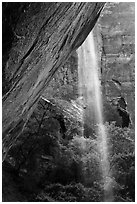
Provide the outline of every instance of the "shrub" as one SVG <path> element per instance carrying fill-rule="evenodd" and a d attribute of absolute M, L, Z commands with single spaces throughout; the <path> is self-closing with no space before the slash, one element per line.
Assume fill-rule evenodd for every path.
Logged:
<path fill-rule="evenodd" d="M 110 151 L 109 156 L 111 172 L 113 173 L 114 180 L 116 181 L 121 188 L 117 191 L 117 188 L 115 191 L 116 195 L 118 195 L 123 198 L 127 200 L 131 200 L 134 201 L 135 197 L 135 160 L 134 143 L 135 137 L 134 133 L 134 129 L 124 128 L 122 128 L 116 127 L 113 122 L 111 125 L 106 124 L 107 132 L 109 139 L 109 147 Z"/>
<path fill-rule="evenodd" d="M 22 138 L 23 141 L 18 141 L 17 145 L 10 150 L 9 155 L 9 159 L 14 167 L 20 167 L 20 171 L 19 175 L 22 180 L 22 189 L 35 194 L 33 197 L 36 201 L 50 202 L 58 201 L 77 202 L 82 201 L 95 202 L 103 201 L 103 195 L 102 174 L 100 166 L 100 152 L 98 148 L 98 135 L 94 135 L 94 137 L 85 138 L 80 136 L 75 133 L 73 134 L 70 126 L 70 131 L 72 135 L 71 140 L 64 140 L 54 135 L 55 133 L 46 129 L 42 126 L 38 136 L 30 132 L 25 133 L 27 140 L 25 140 L 25 134 Z M 119 201 L 119 200 L 134 201 L 134 189 L 135 183 L 134 178 L 135 170 L 134 166 L 135 161 L 134 148 L 134 130 L 127 128 L 116 127 L 114 123 L 110 124 L 106 123 L 105 127 L 108 140 L 108 147 L 109 153 L 108 157 L 110 164 L 110 171 L 114 185 L 112 186 L 114 193 L 114 200 Z M 41 188 L 40 193 L 36 193 L 36 188 Z M 52 119 L 47 122 L 52 123 Z"/>
<path fill-rule="evenodd" d="M 71 183 L 65 186 L 64 186 L 60 184 L 56 183 L 57 184 L 52 184 L 48 186 L 46 186 L 44 190 L 35 198 L 35 200 L 43 202 L 45 201 L 45 198 L 49 197 L 58 202 L 84 202 L 88 201 L 91 202 L 100 201 L 102 196 L 102 192 L 100 188 L 99 189 L 99 185 L 97 189 L 97 185 L 95 183 L 96 187 L 95 189 L 94 185 L 92 188 L 87 188 L 82 185 L 83 184 L 77 183 Z"/>

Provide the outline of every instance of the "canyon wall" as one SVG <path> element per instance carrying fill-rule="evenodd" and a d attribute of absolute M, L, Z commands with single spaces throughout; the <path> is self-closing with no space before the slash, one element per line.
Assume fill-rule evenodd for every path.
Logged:
<path fill-rule="evenodd" d="M 100 55 L 100 69 L 104 95 L 109 99 L 119 96 L 121 93 L 127 101 L 128 106 L 127 108 L 131 115 L 132 120 L 134 126 L 135 108 L 135 2 L 114 2 L 112 3 L 106 3 L 106 4 L 96 25 L 94 30 L 98 45 L 99 50 L 101 54 Z M 112 78 L 118 80 L 121 84 L 121 91 L 117 89 L 113 82 L 111 82 Z"/>

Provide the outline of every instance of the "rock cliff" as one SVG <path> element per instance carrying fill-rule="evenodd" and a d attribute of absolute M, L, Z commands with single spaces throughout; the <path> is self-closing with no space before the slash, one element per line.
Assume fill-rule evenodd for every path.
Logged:
<path fill-rule="evenodd" d="M 3 72 L 4 81 L 6 85 L 6 90 L 4 90 L 3 103 L 3 150 L 5 154 L 17 138 L 24 123 L 28 120 L 45 88 L 58 68 L 62 66 L 68 58 L 73 50 L 77 49 L 85 39 L 94 26 L 105 3 L 81 2 L 82 3 L 68 2 L 64 3 L 58 2 L 57 3 L 51 2 L 47 3 L 3 3 L 3 25 L 4 29 L 3 34 L 4 38 L 3 51 Z M 10 32 L 12 33 L 9 43 L 9 49 L 6 50 L 6 33 L 8 38 L 8 27 L 5 26 L 6 23 L 9 23 Z"/>
<path fill-rule="evenodd" d="M 128 106 L 127 108 L 131 115 L 132 120 L 134 126 L 135 108 L 135 50 L 135 2 L 114 2 L 112 3 L 106 3 L 106 4 L 97 23 L 95 27 L 95 34 L 99 48 L 100 52 L 100 58 L 101 74 L 101 78 L 103 86 L 104 95 L 109 99 L 119 96 L 121 93 L 127 101 Z M 112 82 L 111 82 L 112 78 L 118 80 L 121 84 L 121 89 L 120 92 Z"/>

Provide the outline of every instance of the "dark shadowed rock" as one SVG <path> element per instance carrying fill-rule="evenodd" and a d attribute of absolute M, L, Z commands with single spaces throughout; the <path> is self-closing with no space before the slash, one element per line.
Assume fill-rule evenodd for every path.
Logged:
<path fill-rule="evenodd" d="M 63 3 L 59 2 L 53 3 L 16 3 L 16 8 L 14 3 L 3 3 L 3 10 L 5 11 L 5 15 L 3 15 L 3 19 L 6 19 L 6 14 L 8 17 L 8 12 L 12 13 L 13 17 L 7 19 L 11 19 L 10 25 L 12 25 L 11 31 L 12 31 L 11 41 L 8 48 L 4 53 L 3 58 L 5 59 L 3 67 L 5 80 L 8 85 L 4 92 L 3 101 L 3 152 L 6 153 L 19 135 L 21 129 L 32 113 L 37 103 L 45 88 L 58 68 L 63 65 L 73 51 L 81 45 L 94 26 L 98 18 L 103 7 L 104 3 L 82 2 L 77 3 L 73 2 L 69 2 Z M 14 14 L 18 11 L 17 19 Z M 4 58 L 7 54 L 8 58 Z M 5 25 L 4 20 L 2 25 Z M 13 12 L 13 6 L 15 9 Z M 9 11 L 6 10 L 8 7 Z M 4 35 L 6 34 L 6 29 Z"/>
<path fill-rule="evenodd" d="M 135 2 L 108 2 L 105 6 L 97 24 L 96 25 L 98 33 L 98 44 L 100 44 L 101 54 L 100 60 L 101 62 L 101 75 L 103 83 L 103 93 L 108 99 L 122 95 L 126 99 L 127 103 L 127 110 L 130 112 L 134 127 L 135 115 L 135 58 Z M 121 90 L 119 89 L 112 83 L 112 79 L 118 80 L 121 84 Z"/>

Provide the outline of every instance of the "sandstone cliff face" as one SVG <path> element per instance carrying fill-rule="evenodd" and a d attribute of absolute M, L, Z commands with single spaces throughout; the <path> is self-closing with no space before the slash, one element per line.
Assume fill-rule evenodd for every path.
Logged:
<path fill-rule="evenodd" d="M 135 75 L 135 3 L 131 2 L 124 2 L 118 3 L 107 3 L 104 8 L 102 12 L 98 22 L 95 28 L 97 35 L 97 37 L 101 54 L 100 56 L 101 66 L 101 78 L 103 83 L 104 93 L 107 97 L 109 99 L 113 97 L 119 96 L 121 93 L 126 98 L 128 105 L 128 110 L 131 114 L 132 120 L 134 124 L 135 99 L 134 95 Z M 107 82 L 113 78 L 120 81 L 122 85 L 121 91 L 119 91 L 109 83 Z"/>
<path fill-rule="evenodd" d="M 5 79 L 8 79 L 6 92 L 3 98 L 3 151 L 6 152 L 14 142 L 19 134 L 20 129 L 27 120 L 33 111 L 41 95 L 58 68 L 62 66 L 70 55 L 72 51 L 76 49 L 80 46 L 94 26 L 105 3 L 80 2 L 82 3 L 69 2 L 63 3 L 58 2 L 56 3 L 28 3 L 26 7 L 18 6 L 18 18 L 13 22 L 14 27 L 13 32 L 16 40 L 10 42 L 11 48 L 5 53 L 3 57 L 7 54 L 8 56 L 4 68 Z M 7 2 L 5 8 L 7 8 Z"/>
<path fill-rule="evenodd" d="M 58 69 L 49 83 L 48 87 L 45 90 L 43 94 L 43 96 L 47 98 L 47 99 L 54 98 L 58 98 L 69 101 L 73 99 L 77 99 L 78 97 L 78 58 L 77 53 L 78 52 L 74 51 L 64 65 Z"/>

